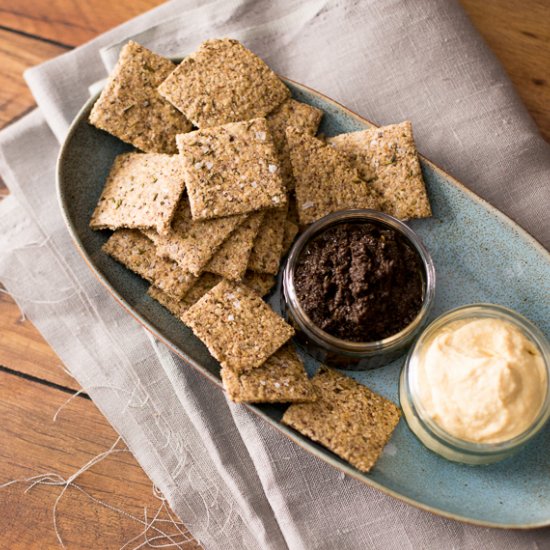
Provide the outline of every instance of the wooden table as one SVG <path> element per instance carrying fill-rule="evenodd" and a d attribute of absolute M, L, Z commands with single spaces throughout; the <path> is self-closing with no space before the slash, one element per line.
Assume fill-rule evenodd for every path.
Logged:
<path fill-rule="evenodd" d="M 29 321 L 25 320 L 11 298 L 0 292 L 0 465 L 0 482 L 54 472 L 66 478 L 95 456 L 109 448 L 117 437 L 114 431 L 86 395 L 82 394 L 71 400 L 53 422 L 53 417 L 59 407 L 78 389 L 78 385 L 64 370 L 59 359 Z M 0 128 L 33 110 L 34 102 L 21 74 L 26 68 L 63 53 L 114 26 L 162 2 L 158 0 L 127 0 L 123 2 L 108 0 L 0 0 Z M 550 24 L 550 0 L 463 0 L 463 4 L 473 21 L 504 65 L 544 136 L 550 141 Z M 126 515 L 101 506 L 77 489 L 69 488 L 58 503 L 58 528 L 68 548 L 118 548 L 135 536 L 134 546 L 145 541 L 142 524 Z M 25 494 L 26 483 L 20 483 L 0 490 L 0 547 L 13 549 L 59 548 L 52 523 L 52 509 L 61 487 L 40 485 Z M 78 484 L 92 496 L 137 518 L 152 517 L 161 504 L 153 494 L 151 483 L 129 452 L 120 452 L 109 457 L 78 478 Z M 188 539 L 183 548 L 199 548 L 189 535 L 180 535 L 178 541 Z M 9 193 L 0 180 L 0 197 Z M 165 508 L 159 517 L 167 520 L 168 512 Z M 151 529 L 148 533 L 150 538 L 159 534 Z M 166 528 L 166 521 L 155 524 Z M 172 527 L 170 533 L 178 532 Z"/>

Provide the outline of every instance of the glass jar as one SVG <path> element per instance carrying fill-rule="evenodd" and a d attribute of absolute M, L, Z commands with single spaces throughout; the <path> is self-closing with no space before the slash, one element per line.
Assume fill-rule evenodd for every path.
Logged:
<path fill-rule="evenodd" d="M 291 249 L 283 274 L 282 311 L 286 318 L 295 327 L 297 340 L 310 355 L 329 366 L 351 370 L 365 370 L 380 367 L 394 360 L 404 354 L 414 339 L 425 324 L 435 295 L 435 268 L 430 255 L 418 236 L 406 225 L 390 215 L 372 210 L 346 210 L 327 215 L 314 223 L 300 236 Z M 403 237 L 418 254 L 422 265 L 423 292 L 421 309 L 414 320 L 400 332 L 382 340 L 362 343 L 343 340 L 326 333 L 311 321 L 300 305 L 294 284 L 294 275 L 299 257 L 308 242 L 329 228 L 342 223 L 370 223 L 394 230 Z"/>
<path fill-rule="evenodd" d="M 550 344 L 543 334 L 533 323 L 514 311 L 499 305 L 487 304 L 474 304 L 461 307 L 444 314 L 431 323 L 421 335 L 410 352 L 401 373 L 399 390 L 400 402 L 406 420 L 411 430 L 426 447 L 447 459 L 452 461 L 475 465 L 494 463 L 511 455 L 536 435 L 542 428 L 550 416 Z M 540 351 L 545 367 L 546 380 L 545 397 L 540 411 L 530 426 L 522 433 L 511 439 L 496 443 L 479 443 L 461 439 L 449 433 L 432 419 L 425 410 L 419 395 L 418 371 L 423 352 L 437 334 L 453 322 L 489 318 L 507 321 L 522 332 Z"/>

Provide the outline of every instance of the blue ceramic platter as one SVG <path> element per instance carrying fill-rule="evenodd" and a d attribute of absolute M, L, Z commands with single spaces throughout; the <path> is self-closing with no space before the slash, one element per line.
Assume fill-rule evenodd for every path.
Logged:
<path fill-rule="evenodd" d="M 285 408 L 278 406 L 249 406 L 253 411 L 309 452 L 355 478 L 386 493 L 419 507 L 450 518 L 487 526 L 528 529 L 550 524 L 550 424 L 517 455 L 496 465 L 473 467 L 448 462 L 424 448 L 402 420 L 386 450 L 370 474 L 363 474 L 328 451 L 279 423 Z M 434 213 L 431 219 L 413 221 L 411 225 L 420 235 L 433 256 L 437 274 L 436 298 L 431 318 L 460 305 L 477 302 L 499 303 L 516 310 L 536 323 L 546 335 L 550 337 L 550 254 L 519 227 L 426 159 L 422 159 L 422 167 Z M 91 268 L 124 307 L 158 338 L 166 343 L 190 365 L 220 386 L 219 366 L 188 328 L 146 295 L 147 283 L 102 253 L 100 249 L 110 233 L 90 231 L 88 222 L 99 197 L 110 167 L 116 155 L 131 148 L 119 140 L 88 125 L 87 118 L 95 98 L 91 98 L 77 116 L 62 148 L 58 163 L 58 194 L 67 224 L 77 246 Z M 301 85 L 286 81 L 296 99 L 320 108 L 326 113 L 319 131 L 329 136 L 364 129 L 372 124 L 329 99 Z M 398 378 L 403 359 L 376 371 L 347 373 L 353 377 L 398 403 Z M 307 370 L 311 373 L 317 368 L 316 362 L 306 357 Z M 269 300 L 278 309 L 279 295 L 277 290 Z"/>

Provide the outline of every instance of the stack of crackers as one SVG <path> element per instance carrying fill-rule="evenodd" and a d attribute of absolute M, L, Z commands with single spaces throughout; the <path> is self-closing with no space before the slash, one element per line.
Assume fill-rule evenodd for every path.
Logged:
<path fill-rule="evenodd" d="M 131 41 L 122 50 L 119 60 L 88 119 L 93 125 L 134 146 L 136 150 L 116 157 L 90 222 L 92 229 L 113 231 L 103 251 L 151 283 L 148 293 L 193 330 L 220 363 L 223 384 L 233 402 L 292 402 L 282 421 L 326 446 L 365 472 L 372 467 L 399 420 L 399 408 L 348 377 L 325 368 L 310 380 L 290 339 L 295 331 L 262 299 L 273 287 L 282 259 L 302 227 L 334 211 L 352 208 L 380 209 L 402 219 L 430 216 L 431 212 L 409 122 L 323 139 L 316 136 L 323 112 L 293 99 L 289 89 L 265 63 L 234 39 L 208 40 L 178 65 Z"/>

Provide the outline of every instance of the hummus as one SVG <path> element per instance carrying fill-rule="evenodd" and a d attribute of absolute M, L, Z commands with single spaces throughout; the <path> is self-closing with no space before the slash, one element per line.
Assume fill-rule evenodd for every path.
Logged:
<path fill-rule="evenodd" d="M 443 328 L 428 341 L 419 357 L 417 382 L 418 400 L 426 415 L 449 434 L 463 440 L 480 443 L 496 443 L 509 440 L 522 433 L 532 425 L 540 411 L 546 396 L 547 378 L 543 357 L 533 342 L 518 328 L 509 322 L 492 318 L 455 321 Z"/>

